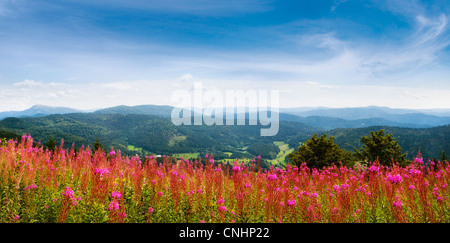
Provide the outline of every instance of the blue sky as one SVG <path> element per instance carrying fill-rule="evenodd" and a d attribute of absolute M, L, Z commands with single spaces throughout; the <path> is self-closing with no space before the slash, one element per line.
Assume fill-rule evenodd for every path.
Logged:
<path fill-rule="evenodd" d="M 323 106 L 334 107 L 351 107 L 375 105 L 403 108 L 450 108 L 450 36 L 449 21 L 450 5 L 449 1 L 351 0 L 282 1 L 260 0 L 230 0 L 226 1 L 190 0 L 143 1 L 91 0 L 42 1 L 34 0 L 0 0 L 0 111 L 25 109 L 35 104 L 90 109 L 119 105 L 162 104 L 174 105 L 170 98 L 174 90 L 191 89 L 193 82 L 202 82 L 205 89 L 230 90 L 279 90 L 281 107 Z"/>

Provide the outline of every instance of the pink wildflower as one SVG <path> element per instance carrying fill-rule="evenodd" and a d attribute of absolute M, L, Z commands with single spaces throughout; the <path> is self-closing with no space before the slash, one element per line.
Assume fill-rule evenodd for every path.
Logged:
<path fill-rule="evenodd" d="M 222 205 L 222 206 L 219 207 L 219 211 L 222 212 L 226 212 L 227 210 L 227 208 L 226 207 Z"/>
<path fill-rule="evenodd" d="M 219 198 L 221 199 L 217 200 L 217 205 L 223 204 L 224 202 L 224 198 Z"/>
<path fill-rule="evenodd" d="M 121 194 L 120 192 L 112 192 L 112 198 L 115 198 L 120 199 L 122 195 Z"/>
<path fill-rule="evenodd" d="M 296 205 L 296 200 L 288 200 L 287 205 L 288 206 L 292 207 Z"/>
<path fill-rule="evenodd" d="M 398 200 L 393 202 L 393 206 L 400 209 L 402 208 L 402 201 Z"/>
<path fill-rule="evenodd" d="M 66 187 L 65 191 L 61 194 L 66 198 L 72 198 L 74 193 L 72 189 L 70 187 Z"/>
<path fill-rule="evenodd" d="M 115 210 L 119 210 L 119 205 L 117 201 L 113 201 L 109 204 L 108 209 L 110 211 Z"/>

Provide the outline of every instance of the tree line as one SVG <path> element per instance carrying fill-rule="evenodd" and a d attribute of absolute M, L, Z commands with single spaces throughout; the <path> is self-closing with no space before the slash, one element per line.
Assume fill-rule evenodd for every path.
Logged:
<path fill-rule="evenodd" d="M 299 166 L 304 163 L 310 168 L 316 168 L 320 169 L 340 162 L 345 166 L 351 167 L 359 164 L 366 165 L 377 160 L 381 165 L 390 166 L 395 163 L 402 167 L 406 166 L 412 162 L 406 159 L 406 153 L 403 153 L 398 141 L 393 138 L 392 134 L 386 134 L 384 128 L 377 131 L 371 131 L 368 136 L 364 136 L 359 140 L 363 145 L 358 150 L 355 146 L 353 152 L 340 148 L 335 142 L 333 136 L 327 137 L 326 133 L 320 136 L 316 134 L 300 146 L 293 152 L 287 156 L 293 165 Z M 447 161 L 447 157 L 444 150 L 439 161 Z"/>

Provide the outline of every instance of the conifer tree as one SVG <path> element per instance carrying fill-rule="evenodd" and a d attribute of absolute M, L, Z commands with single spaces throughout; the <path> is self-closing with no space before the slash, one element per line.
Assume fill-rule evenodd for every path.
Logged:
<path fill-rule="evenodd" d="M 97 151 L 99 149 L 103 150 L 103 146 L 100 142 L 99 138 L 97 136 L 96 141 L 94 144 L 93 143 L 95 151 Z"/>
<path fill-rule="evenodd" d="M 54 140 L 54 139 L 52 134 L 46 144 L 47 149 L 50 151 L 54 152 L 56 147 L 56 144 Z"/>
<path fill-rule="evenodd" d="M 401 166 L 406 166 L 408 162 L 406 159 L 406 154 L 402 153 L 402 149 L 398 143 L 393 137 L 392 134 L 385 134 L 384 128 L 378 131 L 372 131 L 369 136 L 363 136 L 360 141 L 364 144 L 359 151 L 355 149 L 355 157 L 361 160 L 372 162 L 376 160 L 377 158 L 381 165 L 390 166 L 393 162 L 397 162 Z"/>
<path fill-rule="evenodd" d="M 286 156 L 291 160 L 292 164 L 299 167 L 302 163 L 306 163 L 309 168 L 315 168 L 322 169 L 323 167 L 327 167 L 340 162 L 347 166 L 351 166 L 353 160 L 351 152 L 340 148 L 334 141 L 335 137 L 329 137 L 325 134 L 319 137 L 315 134 L 307 141 L 297 148 L 299 149 Z"/>

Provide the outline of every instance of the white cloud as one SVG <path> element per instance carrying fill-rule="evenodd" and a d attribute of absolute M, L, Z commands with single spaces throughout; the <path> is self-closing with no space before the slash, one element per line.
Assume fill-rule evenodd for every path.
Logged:
<path fill-rule="evenodd" d="M 132 88 L 132 86 L 126 83 L 122 82 L 115 82 L 113 83 L 103 83 L 102 82 L 101 87 L 106 88 L 112 89 L 120 91 L 123 91 L 128 90 Z"/>

